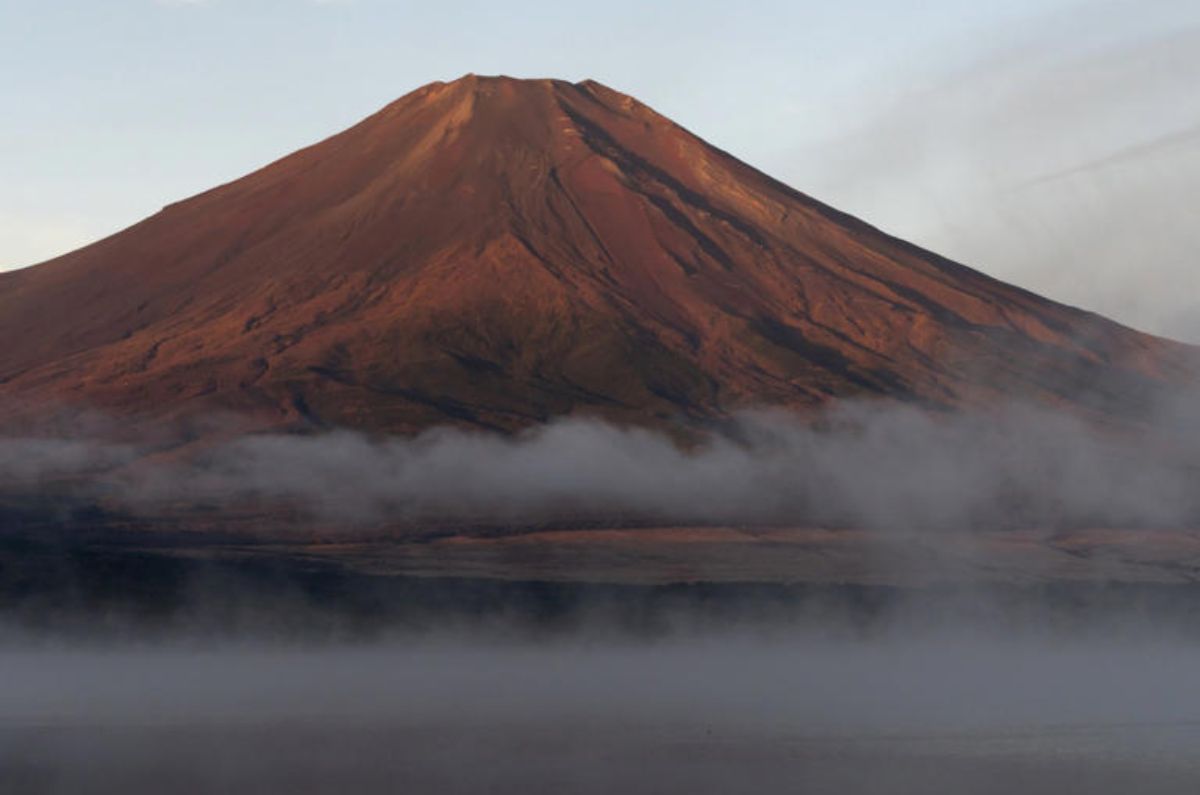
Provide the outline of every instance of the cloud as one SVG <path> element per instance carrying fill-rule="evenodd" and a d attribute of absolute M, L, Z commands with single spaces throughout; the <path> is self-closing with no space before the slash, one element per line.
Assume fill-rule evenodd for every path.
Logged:
<path fill-rule="evenodd" d="M 284 516 L 298 510 L 331 525 L 449 520 L 502 524 L 555 522 L 779 523 L 898 531 L 1193 526 L 1200 520 L 1200 421 L 1193 395 L 1164 406 L 1155 428 L 1140 435 L 1097 429 L 1068 414 L 1026 406 L 975 414 L 935 415 L 902 404 L 844 403 L 809 421 L 778 413 L 740 414 L 729 431 L 685 447 L 657 432 L 582 419 L 566 419 L 510 437 L 441 427 L 410 438 L 381 438 L 348 431 L 302 436 L 279 434 L 244 437 L 183 459 L 138 463 L 129 445 L 114 445 L 95 435 L 93 441 L 10 439 L 0 446 L 0 474 L 36 485 L 52 477 L 88 475 L 95 493 L 137 513 L 155 514 L 167 506 L 220 506 Z"/>
<path fill-rule="evenodd" d="M 82 439 L 28 438 L 0 439 L 0 479 L 4 480 L 9 488 L 22 484 L 37 486 L 44 480 L 64 476 L 71 477 L 107 469 L 131 462 L 137 456 L 136 448 L 112 443 L 100 443 Z"/>
<path fill-rule="evenodd" d="M 1047 17 L 1014 35 L 1009 45 L 982 52 L 974 62 L 921 91 L 911 91 L 859 117 L 858 129 L 796 155 L 807 171 L 797 181 L 817 195 L 890 230 L 989 273 L 1066 302 L 1082 306 L 1146 330 L 1200 342 L 1200 301 L 1181 285 L 1193 283 L 1200 235 L 1187 210 L 1200 180 L 1200 138 L 1195 133 L 1200 101 L 1193 87 L 1200 78 L 1200 28 L 1194 24 L 1194 8 L 1162 6 L 1160 15 L 1177 23 L 1140 29 L 1127 21 L 1141 16 L 1122 3 L 1116 12 L 1063 20 Z"/>

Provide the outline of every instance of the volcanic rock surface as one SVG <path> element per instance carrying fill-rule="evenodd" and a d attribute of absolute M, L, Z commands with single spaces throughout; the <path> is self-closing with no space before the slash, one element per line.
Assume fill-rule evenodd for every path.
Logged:
<path fill-rule="evenodd" d="M 509 429 L 576 412 L 647 423 L 714 419 L 745 406 L 811 407 L 846 396 L 883 396 L 954 408 L 1014 397 L 1063 404 L 1105 416 L 1133 412 L 1159 385 L 1177 380 L 1196 361 L 1193 350 L 1038 297 L 915 247 L 804 196 L 701 140 L 636 100 L 597 83 L 470 77 L 420 88 L 348 130 L 242 178 L 177 204 L 114 236 L 39 266 L 0 275 L 0 402 L 10 407 L 83 406 L 119 416 L 171 417 L 236 412 L 261 428 L 345 426 L 404 433 L 445 422 Z"/>

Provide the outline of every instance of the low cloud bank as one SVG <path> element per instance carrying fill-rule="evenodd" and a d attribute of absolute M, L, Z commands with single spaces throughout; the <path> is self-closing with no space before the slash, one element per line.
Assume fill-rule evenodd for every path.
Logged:
<path fill-rule="evenodd" d="M 135 448 L 94 442 L 90 440 L 34 439 L 0 439 L 0 478 L 11 484 L 27 484 L 59 476 L 72 476 L 91 471 L 107 469 L 133 461 L 137 454 Z"/>
<path fill-rule="evenodd" d="M 347 523 L 437 519 L 507 522 L 579 519 L 692 522 L 789 522 L 903 531 L 1016 527 L 1047 530 L 1081 526 L 1195 526 L 1200 517 L 1200 427 L 1194 401 L 1180 399 L 1146 432 L 1100 431 L 1074 416 L 1025 406 L 987 414 L 936 415 L 893 404 L 850 403 L 831 410 L 811 423 L 778 412 L 739 415 L 729 432 L 685 448 L 661 433 L 572 418 L 510 436 L 441 428 L 410 438 L 375 438 L 346 430 L 311 436 L 267 435 L 244 437 L 186 459 L 149 465 L 133 447 L 99 441 L 12 439 L 0 441 L 0 476 L 24 489 L 42 488 L 48 480 L 85 476 L 93 491 L 131 512 L 157 511 L 167 504 L 262 506 L 285 504 L 322 520 Z"/>

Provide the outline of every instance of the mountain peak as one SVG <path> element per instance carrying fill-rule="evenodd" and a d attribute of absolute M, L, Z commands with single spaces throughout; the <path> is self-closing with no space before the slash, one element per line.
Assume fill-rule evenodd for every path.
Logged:
<path fill-rule="evenodd" d="M 409 110 L 417 103 L 457 102 L 470 103 L 473 109 L 489 109 L 493 111 L 542 115 L 555 112 L 555 106 L 586 101 L 603 104 L 613 111 L 628 111 L 646 107 L 633 98 L 590 78 L 574 83 L 565 80 L 549 78 L 517 78 L 504 75 L 487 76 L 470 73 L 452 81 L 430 83 L 398 99 L 387 108 L 401 112 Z M 667 121 L 653 114 L 662 121 Z"/>
<path fill-rule="evenodd" d="M 803 408 L 850 396 L 886 397 L 946 407 L 1017 397 L 1071 405 L 1105 414 L 1125 412 L 1194 363 L 1195 352 L 1048 301 L 897 240 L 794 191 L 692 135 L 632 98 L 597 83 L 470 75 L 416 89 L 354 127 L 237 180 L 175 205 L 110 238 L 0 282 L 0 404 L 77 403 L 124 415 L 238 412 L 263 425 L 348 425 L 407 432 L 445 421 L 509 429 L 579 411 L 642 422 L 709 421 L 745 405 Z"/>

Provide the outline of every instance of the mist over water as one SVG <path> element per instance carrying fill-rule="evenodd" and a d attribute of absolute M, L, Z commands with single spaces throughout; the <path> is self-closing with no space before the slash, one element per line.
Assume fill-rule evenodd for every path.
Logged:
<path fill-rule="evenodd" d="M 87 793 L 169 790 L 184 793 L 279 791 L 309 792 L 480 791 L 641 792 L 779 790 L 915 793 L 950 787 L 957 792 L 1180 792 L 1193 792 L 1200 768 L 1193 752 L 1200 735 L 1200 647 L 1141 635 L 1134 644 L 1096 638 L 998 637 L 978 627 L 952 631 L 853 639 L 824 634 L 766 638 L 748 634 L 671 638 L 648 642 L 581 636 L 550 642 L 480 642 L 457 636 L 350 647 L 302 647 L 175 645 L 113 648 L 9 645 L 0 654 L 7 681 L 0 710 L 0 781 L 6 792 Z"/>
<path fill-rule="evenodd" d="M 13 793 L 242 792 L 714 792 L 788 790 L 861 793 L 992 792 L 1193 793 L 1200 778 L 1200 653 L 1200 592 L 1194 586 L 1106 587 L 1099 562 L 1093 586 L 1031 588 L 967 583 L 951 593 L 849 587 L 595 588 L 565 585 L 404 585 L 319 577 L 303 587 L 256 573 L 199 577 L 179 588 L 182 564 L 117 564 L 100 557 L 86 570 L 106 588 L 149 589 L 125 606 L 56 596 L 0 610 L 0 791 Z M 129 439 L 93 417 L 61 432 L 0 439 L 0 468 L 8 500 L 54 493 L 113 506 L 137 519 L 188 506 L 285 507 L 347 531 L 371 523 L 489 518 L 514 526 L 568 516 L 706 523 L 776 523 L 861 528 L 898 538 L 1031 529 L 1047 535 L 1078 527 L 1192 530 L 1200 519 L 1200 422 L 1187 392 L 1161 404 L 1147 423 L 1106 427 L 1029 405 L 954 416 L 874 403 L 849 403 L 804 421 L 771 412 L 746 413 L 714 435 L 682 443 L 659 432 L 576 419 L 509 436 L 443 429 L 408 438 L 380 438 L 352 432 L 246 437 L 187 456 L 163 455 L 163 440 Z"/>

